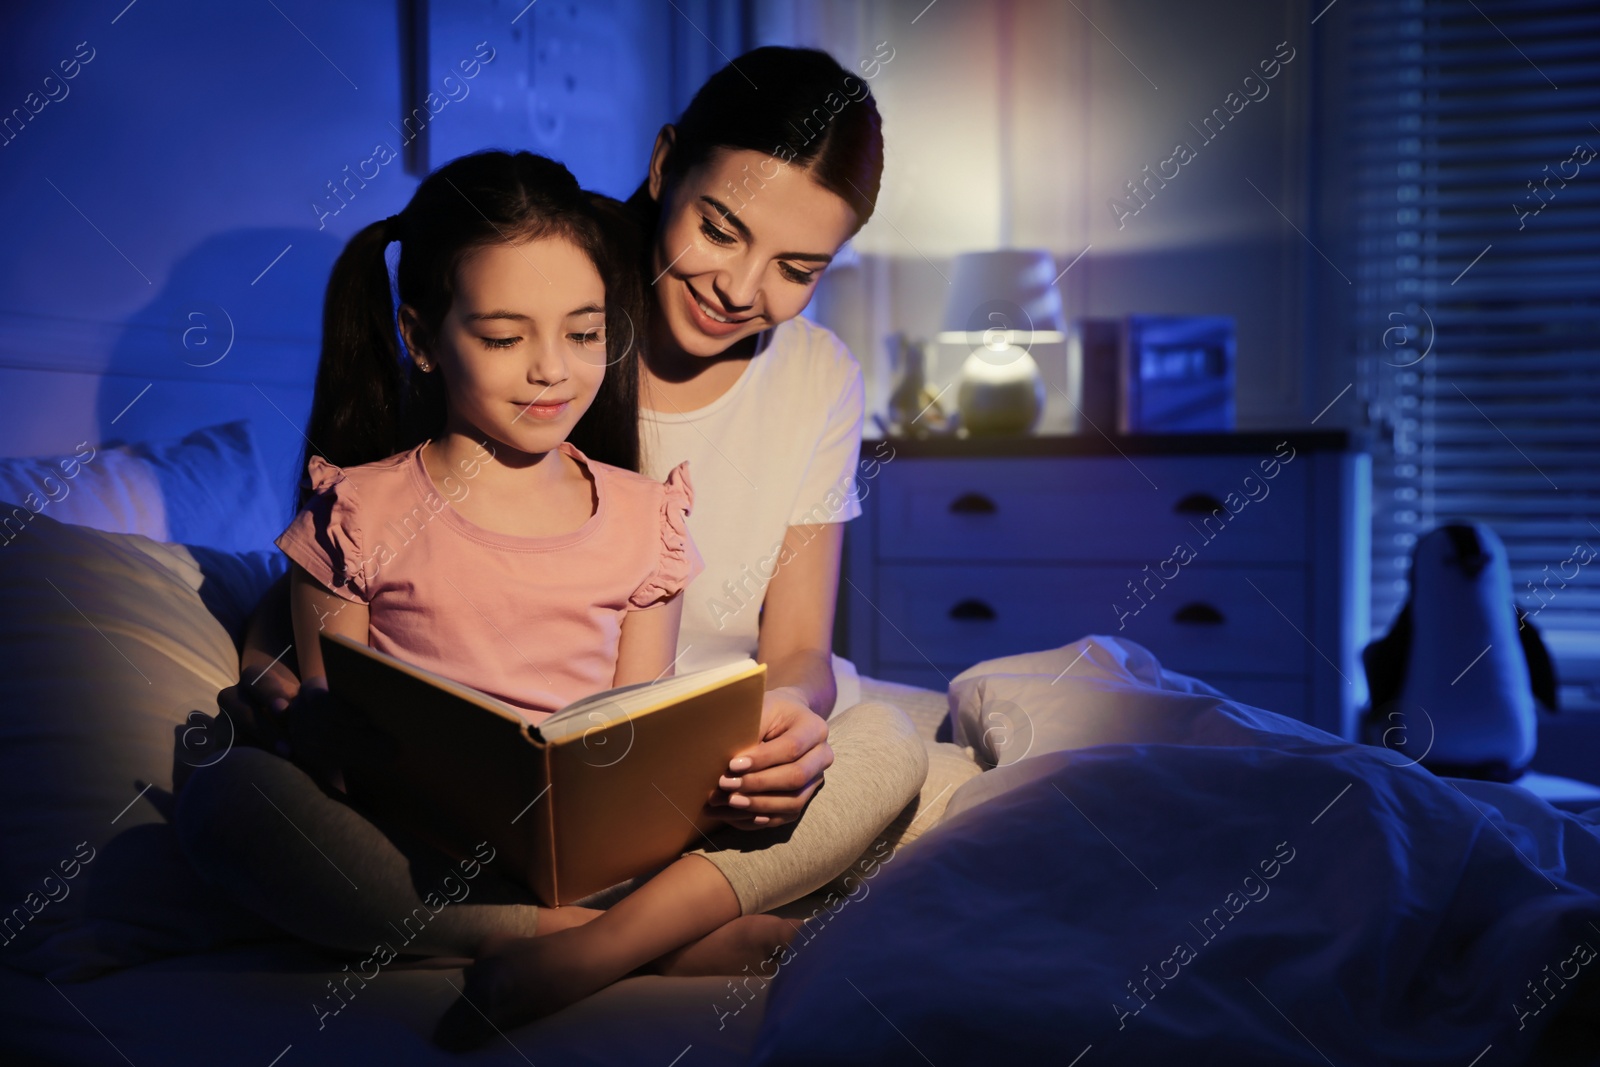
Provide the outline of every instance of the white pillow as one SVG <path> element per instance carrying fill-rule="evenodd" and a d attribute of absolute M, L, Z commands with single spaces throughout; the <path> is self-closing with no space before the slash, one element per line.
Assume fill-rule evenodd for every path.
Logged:
<path fill-rule="evenodd" d="M 113 871 L 151 870 L 150 882 L 192 884 L 193 874 L 169 862 L 177 854 L 155 829 L 170 834 L 156 805 L 171 788 L 176 725 L 189 723 L 192 710 L 216 715 L 216 692 L 238 681 L 237 648 L 229 632 L 238 633 L 265 587 L 284 570 L 280 552 L 235 556 L 56 522 L 46 510 L 0 548 L 0 671 L 6 679 L 4 715 L 0 715 L 0 932 L 0 963 L 69 980 L 112 953 L 149 949 L 149 941 L 113 931 L 111 948 L 81 921 L 96 895 L 115 908 L 134 904 Z M 217 736 L 213 751 L 225 751 L 229 738 Z"/>
<path fill-rule="evenodd" d="M 70 456 L 0 458 L 0 541 L 0 547 L 22 534 L 36 514 L 47 514 L 58 521 L 119 533 L 138 533 L 157 541 L 209 546 L 231 551 L 266 550 L 290 519 L 270 486 L 246 419 L 195 430 L 179 440 L 148 442 L 97 448 L 85 441 Z"/>

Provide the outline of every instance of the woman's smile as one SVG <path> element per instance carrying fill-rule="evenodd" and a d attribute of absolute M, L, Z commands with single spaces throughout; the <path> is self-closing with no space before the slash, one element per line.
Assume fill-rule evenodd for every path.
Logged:
<path fill-rule="evenodd" d="M 745 324 L 760 316 L 748 316 L 741 318 L 735 318 L 727 315 L 721 311 L 720 306 L 704 299 L 686 279 L 685 281 L 686 299 L 692 320 L 700 331 L 712 337 L 724 337 L 739 332 Z"/>
<path fill-rule="evenodd" d="M 670 341 L 683 354 L 696 357 L 720 357 L 744 340 L 797 316 L 811 299 L 818 277 L 856 227 L 857 216 L 847 201 L 817 182 L 809 172 L 756 150 L 721 148 L 668 183 L 663 175 L 669 139 L 662 135 L 653 158 L 650 194 L 661 202 L 661 217 L 653 251 L 653 270 L 659 273 L 658 300 Z"/>

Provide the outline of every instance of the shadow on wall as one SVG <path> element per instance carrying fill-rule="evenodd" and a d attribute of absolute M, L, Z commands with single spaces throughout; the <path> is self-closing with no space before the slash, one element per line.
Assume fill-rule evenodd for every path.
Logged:
<path fill-rule="evenodd" d="M 262 228 L 228 231 L 211 236 L 179 259 L 157 295 L 125 322 L 112 350 L 96 399 L 96 423 L 105 444 L 176 438 L 196 428 L 248 417 L 277 510 L 288 519 L 317 364 L 323 291 L 342 242 L 332 234 L 309 229 Z"/>

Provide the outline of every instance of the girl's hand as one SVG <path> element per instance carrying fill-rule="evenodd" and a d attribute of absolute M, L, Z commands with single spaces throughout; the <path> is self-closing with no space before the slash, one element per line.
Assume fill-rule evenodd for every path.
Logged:
<path fill-rule="evenodd" d="M 344 772 L 346 760 L 360 753 L 360 764 L 369 768 L 391 765 L 398 754 L 395 742 L 372 726 L 364 713 L 332 694 L 320 684 L 320 678 L 304 686 L 283 714 L 292 754 L 292 761 L 326 789 L 348 793 Z"/>
<path fill-rule="evenodd" d="M 360 717 L 322 687 L 310 684 L 302 688 L 283 713 L 292 761 L 324 788 L 342 793 L 346 791 L 342 767 L 342 756 L 351 746 L 364 740 L 357 728 Z"/>
<path fill-rule="evenodd" d="M 825 770 L 833 761 L 833 752 L 827 742 L 827 723 L 807 706 L 799 689 L 781 686 L 766 692 L 762 712 L 762 741 L 730 762 L 728 773 L 719 780 L 719 788 L 708 803 L 708 813 L 734 827 L 748 830 L 767 829 L 797 820 L 822 781 Z"/>
<path fill-rule="evenodd" d="M 262 665 L 251 664 L 248 657 L 241 671 L 241 682 L 218 692 L 218 706 L 231 721 L 240 743 L 266 748 L 286 757 L 290 755 L 283 712 L 300 691 L 300 680 L 282 660 Z"/>
<path fill-rule="evenodd" d="M 219 706 L 240 742 L 287 754 L 285 732 L 280 713 L 300 690 L 291 613 L 290 575 L 285 573 L 267 589 L 252 616 L 245 637 L 241 658 L 239 683 L 221 691 L 218 697 Z"/>
<path fill-rule="evenodd" d="M 300 683 L 293 671 L 279 660 L 273 663 L 260 655 L 252 666 L 251 651 L 247 650 L 240 682 L 217 692 L 218 715 L 212 717 L 196 710 L 182 723 L 176 725 L 173 772 L 173 793 L 176 797 L 194 769 L 221 762 L 236 744 L 264 748 L 288 759 L 291 752 L 284 711 L 300 690 Z"/>

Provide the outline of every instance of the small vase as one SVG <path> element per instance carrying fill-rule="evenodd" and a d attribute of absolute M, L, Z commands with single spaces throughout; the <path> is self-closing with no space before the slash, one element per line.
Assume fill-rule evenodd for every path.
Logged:
<path fill-rule="evenodd" d="M 890 435 L 901 437 L 924 437 L 943 432 L 947 429 L 947 420 L 926 380 L 927 342 L 907 338 L 905 334 L 896 334 L 889 340 L 895 375 L 887 403 L 887 411 Z"/>

